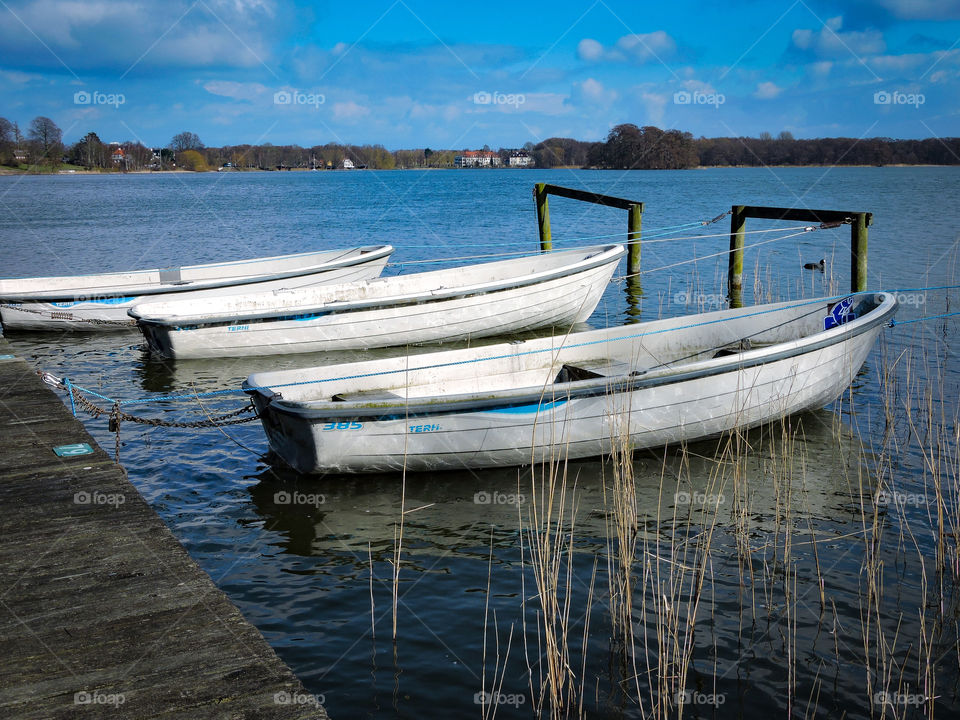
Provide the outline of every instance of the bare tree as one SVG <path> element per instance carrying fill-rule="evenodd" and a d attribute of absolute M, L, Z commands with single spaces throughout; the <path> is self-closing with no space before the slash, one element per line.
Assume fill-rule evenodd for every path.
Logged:
<path fill-rule="evenodd" d="M 62 130 L 50 119 L 43 116 L 37 116 L 31 123 L 28 133 L 28 137 L 35 146 L 38 159 L 42 158 L 53 164 L 57 164 L 62 154 Z"/>
<path fill-rule="evenodd" d="M 0 117 L 0 164 L 8 164 L 12 162 L 12 152 L 14 139 L 13 126 L 6 118 Z"/>
<path fill-rule="evenodd" d="M 194 133 L 185 131 L 177 134 L 172 139 L 170 145 L 171 149 L 178 153 L 188 150 L 201 150 L 205 147 L 199 137 Z"/>

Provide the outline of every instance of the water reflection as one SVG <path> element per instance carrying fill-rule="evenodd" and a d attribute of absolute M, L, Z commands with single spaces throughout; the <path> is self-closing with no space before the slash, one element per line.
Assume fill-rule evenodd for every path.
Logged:
<path fill-rule="evenodd" d="M 405 482 L 405 539 L 412 555 L 452 552 L 485 556 L 492 538 L 494 548 L 515 547 L 520 526 L 528 527 L 531 503 L 542 490 L 542 469 L 518 468 L 407 474 L 303 476 L 278 464 L 253 476 L 260 481 L 248 489 L 253 506 L 266 525 L 285 534 L 284 552 L 305 555 L 348 553 L 385 552 L 392 548 Z M 687 447 L 636 453 L 633 462 L 641 527 L 663 540 L 676 530 L 674 517 L 697 525 L 703 510 L 716 511 L 720 527 L 734 528 L 746 507 L 751 533 L 775 533 L 786 513 L 796 519 L 845 525 L 859 522 L 858 468 L 865 450 L 849 428 L 841 426 L 833 413 L 819 410 L 754 430 L 743 436 L 741 467 L 734 469 L 724 449 L 730 438 L 698 442 Z M 569 461 L 564 472 L 576 500 L 575 534 L 582 550 L 605 548 L 613 466 L 609 460 L 590 459 Z"/>
<path fill-rule="evenodd" d="M 624 292 L 626 297 L 625 324 L 635 324 L 641 322 L 642 308 L 642 303 L 644 294 L 639 276 L 626 278 Z"/>

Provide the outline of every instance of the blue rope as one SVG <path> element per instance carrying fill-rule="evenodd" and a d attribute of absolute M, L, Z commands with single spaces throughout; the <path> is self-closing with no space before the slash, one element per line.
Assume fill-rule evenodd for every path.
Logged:
<path fill-rule="evenodd" d="M 693 221 L 685 224 L 645 230 L 641 233 L 643 238 L 657 237 L 677 232 L 681 230 L 709 225 L 711 221 Z M 572 242 L 584 240 L 591 240 L 613 238 L 627 235 L 628 231 L 624 230 L 619 232 L 600 235 L 555 239 L 554 242 Z M 518 243 L 514 242 L 475 242 L 470 244 L 480 247 L 516 247 Z M 403 244 L 402 249 L 416 248 L 421 249 L 436 249 L 437 245 L 413 245 Z"/>
<path fill-rule="evenodd" d="M 186 400 L 198 397 L 213 397 L 246 392 L 241 388 L 232 388 L 208 392 L 143 398 L 128 400 L 118 400 L 81 386 L 73 384 L 71 388 L 91 395 L 110 403 L 117 403 L 122 406 L 158 402 Z M 418 367 L 417 370 L 434 369 L 543 353 L 552 351 L 556 348 L 545 348 L 517 353 Z M 323 380 L 311 380 L 275 385 L 263 389 L 298 386 L 326 382 L 333 382 L 406 372 L 406 368 L 345 376 Z M 875 294 L 868 291 L 860 293 L 849 293 L 826 298 L 819 298 L 776 309 L 769 309 L 738 316 L 737 319 L 758 316 L 782 310 L 791 309 L 843 298 L 859 294 Z M 700 322 L 674 328 L 669 328 L 630 335 L 618 339 L 627 340 L 679 330 L 689 329 L 728 321 L 734 318 L 720 318 L 715 320 Z M 599 339 L 565 346 L 569 348 L 583 347 L 610 342 L 610 339 Z M 250 386 L 251 389 L 260 389 L 259 386 Z"/>
<path fill-rule="evenodd" d="M 64 384 L 69 394 L 71 407 L 71 410 L 73 417 L 76 417 L 76 413 L 75 404 L 72 386 L 69 378 L 65 377 L 64 380 Z"/>
<path fill-rule="evenodd" d="M 890 327 L 894 327 L 919 322 L 930 320 L 946 318 L 960 315 L 960 312 L 952 312 L 954 313 L 949 313 L 912 319 L 901 321 L 896 321 L 892 318 L 889 324 Z"/>
<path fill-rule="evenodd" d="M 811 300 L 777 308 L 764 310 L 737 316 L 736 318 L 722 318 L 625 336 L 616 339 L 618 341 L 629 340 L 681 330 L 691 329 L 729 321 L 757 316 L 845 298 L 856 295 L 877 294 L 873 291 L 858 292 Z M 310 380 L 272 385 L 268 387 L 256 386 L 248 386 L 252 390 L 292 387 L 327 382 L 335 382 L 408 372 L 408 367 L 399 369 L 359 374 L 319 380 Z M 555 347 L 452 362 L 418 367 L 414 370 L 428 370 L 459 366 L 473 363 L 514 358 L 556 351 Z M 612 342 L 609 338 L 564 345 L 565 349 L 585 347 Z"/>
<path fill-rule="evenodd" d="M 245 392 L 240 388 L 232 388 L 208 392 L 152 397 L 148 397 L 129 400 L 120 400 L 103 395 L 95 391 L 75 384 L 70 384 L 67 389 L 71 387 L 75 390 L 83 392 L 110 403 L 114 403 L 124 406 L 156 402 L 175 401 L 192 399 L 198 397 L 202 398 L 222 396 L 232 394 L 236 394 Z M 70 381 L 65 378 L 64 382 L 65 386 Z"/>
<path fill-rule="evenodd" d="M 159 402 L 187 400 L 199 397 L 206 398 L 246 393 L 242 388 L 233 388 L 197 393 L 140 398 L 129 400 L 118 400 L 81 386 L 69 383 L 65 378 L 67 388 L 83 392 L 110 403 L 118 403 L 122 406 Z M 327 382 L 335 382 L 407 372 L 407 368 L 394 370 L 382 371 L 344 376 L 322 380 L 309 380 L 272 385 L 268 388 L 249 386 L 250 389 L 267 389 L 299 386 Z M 774 309 L 762 310 L 738 316 L 736 319 L 747 318 L 841 299 L 852 296 L 874 294 L 880 291 L 862 291 L 804 301 Z M 542 349 L 418 367 L 417 370 L 427 370 L 543 353 L 555 351 L 555 347 Z M 630 340 L 680 330 L 692 329 L 729 321 L 735 318 L 720 318 L 714 320 L 706 321 L 625 336 L 617 340 Z M 957 316 L 960 312 L 946 314 L 896 322 L 891 320 L 890 327 L 928 320 Z M 960 285 L 921 288 L 901 289 L 885 291 L 890 293 L 901 292 L 960 288 Z M 568 348 L 584 347 L 611 342 L 605 338 L 564 346 Z"/>
<path fill-rule="evenodd" d="M 955 289 L 960 288 L 960 285 L 946 285 L 944 286 L 937 286 L 914 288 L 899 288 L 886 291 L 892 293 L 899 292 L 916 292 L 932 290 Z"/>

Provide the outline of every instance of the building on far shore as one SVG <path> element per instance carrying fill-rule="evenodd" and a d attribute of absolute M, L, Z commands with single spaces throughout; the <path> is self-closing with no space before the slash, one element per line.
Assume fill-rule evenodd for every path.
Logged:
<path fill-rule="evenodd" d="M 119 142 L 111 142 L 109 146 L 111 154 L 110 156 L 112 161 L 115 165 L 125 165 L 126 155 L 124 150 Z"/>
<path fill-rule="evenodd" d="M 346 157 L 343 161 L 343 169 L 353 169 L 356 167 L 355 166 L 351 159 L 347 158 Z"/>
<path fill-rule="evenodd" d="M 533 159 L 527 152 L 520 150 L 522 151 L 512 151 L 508 159 L 508 165 L 511 167 L 528 167 L 534 164 Z"/>
<path fill-rule="evenodd" d="M 471 167 L 499 167 L 503 164 L 498 154 L 492 151 L 478 150 L 480 151 L 467 151 L 454 157 L 454 166 L 458 168 Z"/>

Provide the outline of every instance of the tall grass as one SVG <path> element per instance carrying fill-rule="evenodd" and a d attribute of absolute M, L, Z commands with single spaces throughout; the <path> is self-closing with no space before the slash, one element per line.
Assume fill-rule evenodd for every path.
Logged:
<path fill-rule="evenodd" d="M 740 641 L 746 649 L 759 630 L 783 660 L 781 674 L 772 680 L 788 716 L 831 716 L 836 712 L 882 718 L 933 717 L 947 676 L 955 679 L 960 658 L 960 426 L 953 391 L 929 356 L 918 371 L 910 351 L 892 357 L 884 347 L 875 377 L 883 396 L 881 417 L 867 418 L 847 393 L 828 429 L 836 441 L 837 472 L 830 495 L 813 480 L 804 423 L 820 422 L 808 416 L 790 418 L 750 432 L 731 432 L 713 446 L 669 448 L 657 453 L 659 476 L 638 470 L 629 442 L 629 408 L 609 417 L 611 452 L 604 474 L 605 563 L 610 644 L 605 650 L 589 632 L 590 607 L 594 599 L 592 576 L 587 608 L 572 606 L 578 501 L 566 459 L 560 451 L 534 469 L 530 507 L 521 526 L 529 572 L 533 579 L 536 622 L 522 628 L 535 714 L 552 718 L 585 716 L 590 708 L 585 689 L 598 684 L 598 665 L 619 676 L 609 678 L 642 718 L 683 717 L 691 689 L 726 697 L 727 707 L 708 709 L 721 714 L 736 713 L 726 668 L 709 645 L 724 588 L 716 585 L 714 566 L 733 567 L 739 576 Z M 848 678 L 851 668 L 860 668 L 863 680 L 858 703 L 838 710 L 831 702 L 830 676 Z M 832 572 L 838 562 L 859 564 L 859 586 L 851 588 Z M 841 534 L 819 508 L 840 504 L 850 520 Z M 637 492 L 654 490 L 658 501 L 640 505 Z M 611 656 L 606 664 L 595 662 L 605 652 Z M 592 705 L 605 703 L 595 692 Z"/>

